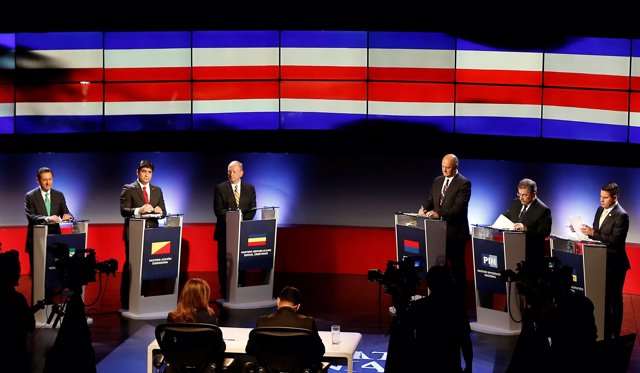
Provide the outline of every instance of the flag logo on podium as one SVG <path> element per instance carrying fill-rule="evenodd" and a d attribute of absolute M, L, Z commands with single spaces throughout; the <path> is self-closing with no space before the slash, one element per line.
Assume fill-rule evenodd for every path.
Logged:
<path fill-rule="evenodd" d="M 408 240 L 404 239 L 404 249 L 405 253 L 419 254 L 419 247 L 420 245 L 418 241 Z"/>
<path fill-rule="evenodd" d="M 265 233 L 262 233 L 258 234 L 250 234 L 248 237 L 247 245 L 250 247 L 261 246 L 265 246 L 267 242 L 267 237 Z"/>
<path fill-rule="evenodd" d="M 171 250 L 171 242 L 169 241 L 162 241 L 160 242 L 153 242 L 151 248 L 151 254 L 153 255 L 170 254 Z"/>

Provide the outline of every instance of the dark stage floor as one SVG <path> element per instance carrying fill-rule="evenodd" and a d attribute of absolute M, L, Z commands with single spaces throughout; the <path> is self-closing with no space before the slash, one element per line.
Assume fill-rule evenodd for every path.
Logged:
<path fill-rule="evenodd" d="M 354 359 L 354 372 L 370 372 L 384 367 L 384 357 L 386 332 L 391 319 L 387 310 L 391 303 L 390 296 L 384 293 L 375 282 L 368 282 L 365 275 L 346 275 L 291 273 L 280 273 L 275 276 L 275 290 L 285 285 L 292 285 L 301 289 L 303 298 L 300 312 L 315 316 L 320 330 L 329 330 L 331 324 L 340 324 L 343 331 L 355 331 L 364 334 L 359 348 L 358 359 Z M 87 313 L 93 320 L 89 328 L 99 373 L 104 360 L 120 346 L 138 331 L 157 325 L 164 320 L 132 320 L 124 318 L 119 313 L 118 291 L 120 281 L 119 277 L 109 277 L 108 281 L 89 283 L 85 289 L 85 301 Z M 473 372 L 505 372 L 518 336 L 504 336 L 481 333 L 473 331 L 472 336 L 474 355 Z M 44 366 L 45 355 L 54 342 L 58 329 L 45 328 L 37 329 L 33 339 L 34 362 L 33 373 L 41 373 Z M 625 295 L 625 306 L 623 334 L 636 333 L 640 328 L 640 295 Z M 640 345 L 636 339 L 627 372 L 640 372 Z M 244 321 L 232 320 L 222 313 L 217 303 L 211 302 L 220 314 L 223 326 L 251 326 L 252 320 Z M 190 273 L 188 277 L 200 277 L 209 281 L 214 292 L 213 296 L 217 296 L 217 273 Z M 475 321 L 475 302 L 471 283 L 468 293 L 469 316 Z M 30 278 L 23 275 L 19 289 L 27 295 L 30 291 Z M 146 361 L 145 353 L 130 357 L 138 362 Z M 129 372 L 125 364 L 120 372 Z M 98 293 L 97 288 L 106 290 Z M 120 348 L 118 354 L 125 353 Z M 74 364 L 70 357 L 69 364 Z"/>

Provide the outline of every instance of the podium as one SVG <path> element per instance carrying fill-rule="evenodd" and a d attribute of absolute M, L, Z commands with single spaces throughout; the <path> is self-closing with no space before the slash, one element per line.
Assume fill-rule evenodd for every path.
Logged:
<path fill-rule="evenodd" d="M 33 272 L 33 293 L 32 304 L 36 304 L 36 302 L 45 298 L 45 288 L 60 288 L 66 284 L 62 284 L 61 275 L 56 268 L 55 263 L 55 257 L 51 250 L 53 245 L 58 244 L 65 244 L 69 250 L 69 255 L 73 255 L 76 250 L 80 251 L 86 249 L 88 226 L 88 221 L 84 220 L 65 223 L 60 223 L 61 226 L 72 225 L 71 233 L 55 234 L 48 235 L 49 225 L 34 225 L 34 240 L 33 253 L 34 257 Z M 35 313 L 36 325 L 39 327 L 48 326 L 47 319 L 47 315 L 51 313 L 47 306 L 44 310 L 40 310 Z"/>
<path fill-rule="evenodd" d="M 396 252 L 398 261 L 407 256 L 421 256 L 426 259 L 426 271 L 435 265 L 446 265 L 446 222 L 439 219 L 433 219 L 413 213 L 407 213 L 397 212 L 395 216 Z"/>
<path fill-rule="evenodd" d="M 597 340 L 603 340 L 604 332 L 605 297 L 607 248 L 605 244 L 595 241 L 576 241 L 561 237 L 551 236 L 551 256 L 558 258 L 561 264 L 573 268 L 573 282 L 571 289 L 576 292 L 583 294 L 591 300 L 594 305 L 594 314 L 598 335 Z"/>
<path fill-rule="evenodd" d="M 500 279 L 501 272 L 507 269 L 516 270 L 517 264 L 525 259 L 525 233 L 482 226 L 473 226 L 472 243 L 477 320 L 471 323 L 472 330 L 489 334 L 506 335 L 518 335 L 521 330 L 521 323 L 522 317 L 518 292 L 514 283 L 510 284 Z"/>
<path fill-rule="evenodd" d="M 276 250 L 278 207 L 262 207 L 257 209 L 255 220 L 244 221 L 240 211 L 227 211 L 226 215 L 227 231 L 227 238 L 226 247 L 229 266 L 228 272 L 230 277 L 227 283 L 228 287 L 227 292 L 229 299 L 222 302 L 223 307 L 230 309 L 251 309 L 272 308 L 276 304 L 273 294 L 274 270 Z M 261 282 L 255 285 L 245 286 L 239 282 L 240 272 L 254 270 L 262 271 L 264 276 Z"/>
<path fill-rule="evenodd" d="M 165 225 L 155 228 L 145 228 L 145 219 L 129 219 L 129 242 L 131 273 L 131 280 L 129 292 L 129 310 L 122 313 L 124 317 L 141 320 L 166 319 L 169 312 L 175 309 L 178 300 L 179 274 L 181 251 L 183 217 L 179 215 L 170 215 L 165 218 Z M 153 280 L 174 280 L 173 288 L 170 293 L 155 295 L 148 295 L 144 294 L 143 282 Z"/>

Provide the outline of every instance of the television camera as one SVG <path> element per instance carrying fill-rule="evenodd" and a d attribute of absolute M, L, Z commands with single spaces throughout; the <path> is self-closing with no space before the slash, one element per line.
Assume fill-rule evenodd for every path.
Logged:
<path fill-rule="evenodd" d="M 403 311 L 406 311 L 413 296 L 417 294 L 420 279 L 424 276 L 426 265 L 425 257 L 419 256 L 404 256 L 401 261 L 395 261 L 389 260 L 384 272 L 378 269 L 369 269 L 367 278 L 369 282 L 378 282 L 383 288 L 385 293 L 391 295 L 394 307 L 397 315 L 401 315 Z"/>
<path fill-rule="evenodd" d="M 111 274 L 115 275 L 118 268 L 118 263 L 116 259 L 110 259 L 103 261 L 97 261 L 96 253 L 94 249 L 80 249 L 71 251 L 66 244 L 58 243 L 49 246 L 49 251 L 54 257 L 55 268 L 63 285 L 73 290 L 77 290 L 80 287 L 90 282 L 95 282 L 97 273 Z"/>

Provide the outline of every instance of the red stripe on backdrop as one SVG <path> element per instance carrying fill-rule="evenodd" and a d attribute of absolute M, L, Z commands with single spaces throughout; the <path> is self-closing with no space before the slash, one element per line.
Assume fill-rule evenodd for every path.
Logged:
<path fill-rule="evenodd" d="M 562 106 L 595 109 L 619 111 L 628 111 L 629 105 L 629 92 L 589 90 L 571 89 L 545 88 L 544 93 L 544 105 Z"/>
<path fill-rule="evenodd" d="M 279 66 L 205 66 L 193 67 L 193 79 L 196 80 L 275 80 L 279 79 Z"/>
<path fill-rule="evenodd" d="M 9 103 L 13 104 L 15 100 L 14 97 L 14 86 L 12 85 L 0 85 L 0 103 Z"/>
<path fill-rule="evenodd" d="M 411 83 L 383 82 L 371 82 L 369 85 L 369 101 L 400 102 L 413 102 L 452 103 L 454 96 L 454 84 Z"/>
<path fill-rule="evenodd" d="M 272 82 L 194 82 L 193 87 L 193 100 L 216 100 L 239 99 L 253 99 L 257 98 L 274 99 L 279 99 L 279 82 Z"/>
<path fill-rule="evenodd" d="M 117 81 L 172 81 L 176 80 L 180 81 L 189 81 L 191 78 L 191 67 L 164 67 L 154 68 L 147 67 L 143 68 L 105 68 L 105 80 L 114 82 Z"/>
<path fill-rule="evenodd" d="M 455 70 L 451 68 L 405 68 L 383 67 L 369 67 L 369 80 L 386 80 L 413 81 L 436 82 L 453 82 L 455 77 Z"/>
<path fill-rule="evenodd" d="M 636 113 L 640 112 L 640 93 L 636 92 L 632 92 L 631 95 L 630 105 L 630 109 L 629 111 Z"/>
<path fill-rule="evenodd" d="M 467 69 L 456 69 L 456 81 L 460 83 L 475 83 L 498 84 L 516 84 L 540 86 L 542 85 L 542 71 L 524 71 L 502 70 L 489 70 Z"/>
<path fill-rule="evenodd" d="M 366 80 L 367 76 L 367 68 L 363 66 L 352 67 L 350 66 L 300 66 L 282 65 L 281 68 L 282 79 L 293 79 L 316 80 Z"/>
<path fill-rule="evenodd" d="M 636 76 L 632 76 L 631 79 L 631 89 L 635 91 L 639 91 L 640 89 L 640 77 Z"/>
<path fill-rule="evenodd" d="M 178 101 L 191 100 L 191 86 L 190 82 L 156 82 L 152 83 L 114 83 L 105 85 L 105 102 L 149 101 Z"/>
<path fill-rule="evenodd" d="M 542 89 L 539 87 L 520 87 L 500 86 L 476 85 L 458 84 L 456 90 L 456 103 L 473 103 L 496 104 L 515 104 L 540 105 L 542 100 Z"/>
<path fill-rule="evenodd" d="M 281 84 L 281 98 L 300 99 L 326 99 L 349 100 L 366 100 L 366 83 L 364 82 L 297 82 L 283 81 Z"/>
<path fill-rule="evenodd" d="M 629 88 L 630 81 L 630 76 L 605 75 L 559 72 L 547 72 L 544 73 L 544 86 L 551 86 L 585 88 L 615 89 L 626 90 Z"/>
<path fill-rule="evenodd" d="M 103 83 L 71 83 L 69 84 L 33 85 L 20 85 L 16 86 L 16 102 L 75 102 L 79 103 L 84 102 L 103 102 Z"/>

